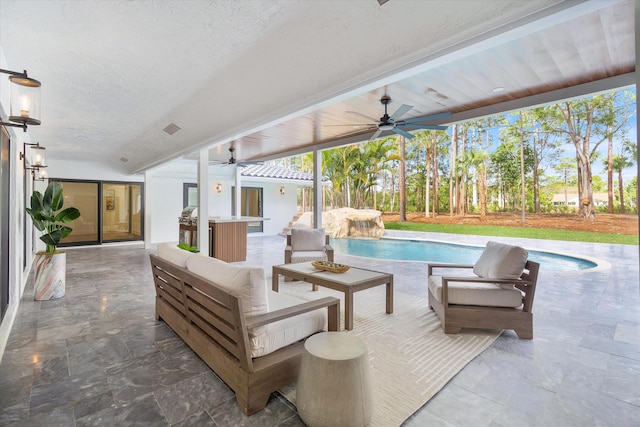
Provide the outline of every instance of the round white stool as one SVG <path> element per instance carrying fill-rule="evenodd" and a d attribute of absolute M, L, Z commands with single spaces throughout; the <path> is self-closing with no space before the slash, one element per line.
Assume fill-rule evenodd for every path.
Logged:
<path fill-rule="evenodd" d="M 296 404 L 300 418 L 310 427 L 364 427 L 370 422 L 373 409 L 368 353 L 365 343 L 359 337 L 343 332 L 323 332 L 311 336 L 305 343 L 297 385 L 296 396 Z"/>

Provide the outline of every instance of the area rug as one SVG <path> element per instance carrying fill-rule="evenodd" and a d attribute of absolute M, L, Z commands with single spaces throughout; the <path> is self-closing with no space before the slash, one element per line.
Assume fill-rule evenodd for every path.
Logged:
<path fill-rule="evenodd" d="M 394 295 L 394 314 L 385 314 L 385 285 L 359 292 L 354 295 L 354 327 L 352 331 L 344 331 L 358 336 L 364 340 L 369 351 L 373 391 L 374 411 L 370 426 L 390 427 L 400 425 L 431 398 L 466 365 L 486 349 L 500 335 L 501 331 L 477 330 L 465 330 L 455 335 L 445 335 L 437 316 L 428 308 L 428 298 L 404 294 L 396 291 Z M 341 297 L 341 315 L 345 315 L 343 294 L 329 289 L 321 288 L 316 292 L 311 291 L 311 285 L 303 282 L 285 282 L 280 284 L 280 291 L 306 299 L 313 299 L 326 296 Z M 285 398 L 295 405 L 295 383 L 279 390 Z M 344 329 L 344 320 L 342 316 L 340 329 Z"/>

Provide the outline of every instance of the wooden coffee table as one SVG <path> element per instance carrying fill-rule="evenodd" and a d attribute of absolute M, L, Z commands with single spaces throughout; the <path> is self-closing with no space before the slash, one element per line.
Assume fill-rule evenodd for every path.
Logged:
<path fill-rule="evenodd" d="M 288 264 L 273 266 L 272 289 L 277 292 L 279 288 L 279 275 L 311 283 L 314 291 L 320 286 L 343 292 L 345 296 L 345 330 L 353 330 L 353 293 L 370 288 L 386 283 L 386 314 L 393 314 L 393 274 L 351 267 L 346 273 L 335 273 L 319 270 L 312 266 L 310 261 L 302 263 Z"/>

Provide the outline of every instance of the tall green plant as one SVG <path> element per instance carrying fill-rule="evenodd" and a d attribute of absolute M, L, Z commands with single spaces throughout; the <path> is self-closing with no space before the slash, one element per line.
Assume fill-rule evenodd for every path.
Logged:
<path fill-rule="evenodd" d="M 73 229 L 63 224 L 76 220 L 80 215 L 79 210 L 73 207 L 69 207 L 63 210 L 63 190 L 59 183 L 55 181 L 51 181 L 46 188 L 44 195 L 38 191 L 34 191 L 31 197 L 30 204 L 31 207 L 26 209 L 32 220 L 34 225 L 38 230 L 44 232 L 40 238 L 46 245 L 46 252 L 50 254 L 54 253 L 61 240 L 66 237 L 72 232 Z"/>

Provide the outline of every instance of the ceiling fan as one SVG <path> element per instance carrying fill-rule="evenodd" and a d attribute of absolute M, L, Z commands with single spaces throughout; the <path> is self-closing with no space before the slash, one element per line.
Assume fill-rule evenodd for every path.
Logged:
<path fill-rule="evenodd" d="M 403 120 L 397 120 L 413 108 L 413 106 L 402 104 L 390 117 L 386 109 L 391 100 L 388 95 L 384 95 L 380 101 L 384 106 L 385 111 L 383 116 L 378 120 L 360 113 L 353 111 L 347 111 L 347 113 L 358 115 L 372 121 L 373 123 L 347 125 L 350 126 L 367 126 L 366 130 L 377 130 L 368 140 L 373 140 L 379 137 L 382 132 L 390 130 L 409 139 L 414 138 L 414 135 L 410 134 L 407 130 L 412 129 L 422 129 L 447 130 L 448 126 L 421 124 L 421 122 L 429 122 L 440 119 L 446 118 L 452 115 L 448 112 L 411 118 Z M 352 133 L 363 131 L 359 130 Z"/>
<path fill-rule="evenodd" d="M 213 163 L 224 165 L 224 166 L 229 165 L 235 165 L 239 167 L 244 167 L 252 165 L 261 165 L 265 163 L 261 161 L 249 161 L 237 160 L 234 156 L 235 147 L 231 146 L 229 147 L 230 157 L 226 162 L 220 162 L 214 161 Z"/>

